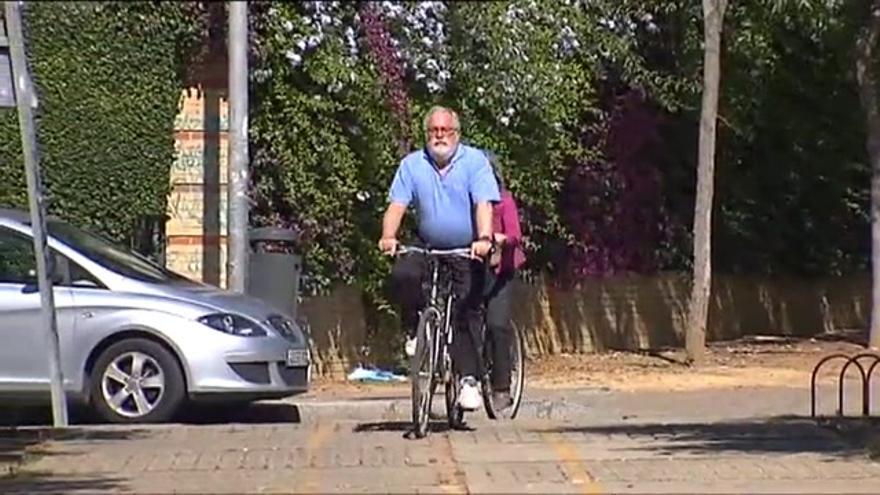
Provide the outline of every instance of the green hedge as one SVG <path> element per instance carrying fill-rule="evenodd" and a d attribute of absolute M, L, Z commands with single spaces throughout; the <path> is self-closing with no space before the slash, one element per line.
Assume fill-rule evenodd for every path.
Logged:
<path fill-rule="evenodd" d="M 183 57 L 197 39 L 197 28 L 186 8 L 173 3 L 29 2 L 24 13 L 28 55 L 41 106 L 37 114 L 38 140 L 50 212 L 121 241 L 130 234 L 134 221 L 141 215 L 164 214 L 169 187 L 169 170 L 174 157 L 173 126 L 183 85 Z M 0 122 L 0 206 L 26 207 L 27 199 L 18 123 L 15 109 L 1 109 Z"/>

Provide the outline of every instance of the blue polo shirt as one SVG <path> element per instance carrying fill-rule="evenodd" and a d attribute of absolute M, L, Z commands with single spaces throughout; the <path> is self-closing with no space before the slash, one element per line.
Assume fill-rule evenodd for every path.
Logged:
<path fill-rule="evenodd" d="M 474 216 L 474 205 L 479 202 L 496 202 L 500 200 L 499 189 L 490 165 L 482 151 L 466 145 L 459 144 L 444 175 L 440 174 L 426 149 L 415 151 L 404 158 L 398 168 L 390 189 L 389 200 L 406 205 L 415 204 L 419 220 L 419 235 L 423 241 L 436 248 L 447 248 L 468 246 L 476 237 L 476 226 Z"/>

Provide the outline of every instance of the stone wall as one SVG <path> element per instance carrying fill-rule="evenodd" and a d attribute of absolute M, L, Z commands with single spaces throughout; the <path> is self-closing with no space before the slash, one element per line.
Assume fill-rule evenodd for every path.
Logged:
<path fill-rule="evenodd" d="M 657 349 L 682 346 L 690 285 L 688 275 L 665 273 L 654 276 L 626 276 L 593 281 L 578 289 L 562 290 L 544 284 L 530 285 L 518 283 L 515 289 L 517 301 L 514 323 L 526 337 L 527 353 L 532 356 L 561 353 L 580 353 L 613 350 Z M 746 335 L 812 336 L 830 331 L 866 327 L 870 309 L 870 277 L 866 274 L 839 278 L 802 278 L 739 276 L 716 276 L 713 285 L 708 337 L 710 341 L 734 339 Z M 345 286 L 327 296 L 307 298 L 301 304 L 301 314 L 310 324 L 318 374 L 338 376 L 358 362 L 370 331 L 379 336 L 370 339 L 371 356 L 390 356 L 397 350 L 386 348 L 392 341 L 388 329 L 369 329 L 359 290 Z"/>
<path fill-rule="evenodd" d="M 169 179 L 171 187 L 167 208 L 166 239 L 166 266 L 190 278 L 225 288 L 226 278 L 228 148 L 228 127 L 229 111 L 227 89 L 227 69 L 225 42 L 215 39 L 205 60 L 191 68 L 185 88 L 181 90 L 179 110 L 174 126 L 175 160 L 172 165 Z"/>
<path fill-rule="evenodd" d="M 176 119 L 174 136 L 176 156 L 171 169 L 171 191 L 168 199 L 166 231 L 166 262 L 168 267 L 190 278 L 221 287 L 225 287 L 228 156 L 228 103 L 222 91 L 208 86 L 195 86 L 181 92 L 180 111 Z"/>

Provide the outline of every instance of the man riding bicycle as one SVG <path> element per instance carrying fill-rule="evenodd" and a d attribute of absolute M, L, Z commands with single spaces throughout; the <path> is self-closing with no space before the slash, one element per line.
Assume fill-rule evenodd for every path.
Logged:
<path fill-rule="evenodd" d="M 476 353 L 480 343 L 473 340 L 479 336 L 482 322 L 480 307 L 485 286 L 485 258 L 493 248 L 493 203 L 500 200 L 498 185 L 487 158 L 480 150 L 459 143 L 460 123 L 457 114 L 452 109 L 436 106 L 425 115 L 426 148 L 407 155 L 401 162 L 394 177 L 389 194 L 390 203 L 384 215 L 379 249 L 393 257 L 398 247 L 397 234 L 408 205 L 414 204 L 418 214 L 418 231 L 420 240 L 433 248 L 442 249 L 470 246 L 473 259 L 449 259 L 445 261 L 451 268 L 456 299 L 453 347 L 451 351 L 456 370 L 462 378 L 458 405 L 464 410 L 477 410 L 482 400 L 477 386 L 478 364 Z M 397 260 L 391 274 L 392 293 L 401 307 L 403 327 L 407 333 L 407 355 L 415 353 L 415 333 L 419 310 L 425 305 L 422 280 L 425 263 L 423 256 L 412 254 Z"/>

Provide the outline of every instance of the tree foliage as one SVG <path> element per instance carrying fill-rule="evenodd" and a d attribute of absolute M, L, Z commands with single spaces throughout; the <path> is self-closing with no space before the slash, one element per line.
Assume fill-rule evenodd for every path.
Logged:
<path fill-rule="evenodd" d="M 385 266 L 375 247 L 379 226 L 377 220 L 385 203 L 384 193 L 399 155 L 397 147 L 398 130 L 393 115 L 386 107 L 385 91 L 376 65 L 362 47 L 363 29 L 356 4 L 334 2 L 279 3 L 269 8 L 257 26 L 260 53 L 251 82 L 253 111 L 251 132 L 255 195 L 255 220 L 259 223 L 289 226 L 302 232 L 304 248 L 308 255 L 305 285 L 313 290 L 327 288 L 331 283 L 359 281 L 375 293 Z"/>
<path fill-rule="evenodd" d="M 565 271 L 573 264 L 595 264 L 593 259 L 581 260 L 570 253 L 591 253 L 590 244 L 602 238 L 605 258 L 612 249 L 626 254 L 609 256 L 615 260 L 581 272 L 586 275 L 654 268 L 664 220 L 649 213 L 660 208 L 659 177 L 644 148 L 636 165 L 619 170 L 607 157 L 616 153 L 625 162 L 627 132 L 656 134 L 660 111 L 679 107 L 687 86 L 679 75 L 650 69 L 641 47 L 654 43 L 652 37 L 663 30 L 652 21 L 661 14 L 637 2 L 568 2 L 531 1 L 518 3 L 372 2 L 360 6 L 338 2 L 312 2 L 274 6 L 263 14 L 257 37 L 261 42 L 253 80 L 255 164 L 259 222 L 295 226 L 306 235 L 309 287 L 319 291 L 334 282 L 354 282 L 378 289 L 386 266 L 376 255 L 374 247 L 389 180 L 403 153 L 422 145 L 421 117 L 430 105 L 445 104 L 461 112 L 464 141 L 496 153 L 504 165 L 508 183 L 520 202 L 533 268 Z M 609 217 L 577 198 L 583 181 L 595 183 L 604 209 L 617 212 Z M 616 177 L 614 186 L 604 175 L 572 173 L 577 167 L 590 171 L 590 163 Z M 613 232 L 615 223 L 628 221 L 631 210 L 637 218 L 621 237 Z M 644 200 L 643 174 L 651 191 Z M 598 238 L 592 228 L 602 225 Z"/>
<path fill-rule="evenodd" d="M 466 141 L 497 153 L 522 209 L 531 273 L 550 272 L 566 283 L 618 273 L 689 269 L 702 55 L 699 3 L 688 0 L 526 0 L 519 2 L 251 2 L 251 144 L 254 198 L 252 222 L 296 227 L 304 233 L 308 290 L 321 291 L 337 283 L 356 283 L 378 297 L 389 264 L 375 250 L 388 184 L 403 152 L 423 146 L 421 116 L 433 104 L 446 104 L 460 110 Z M 866 268 L 868 260 L 868 167 L 852 62 L 853 40 L 864 19 L 859 10 L 866 2 L 741 0 L 730 4 L 723 42 L 713 266 L 723 272 L 838 274 Z M 29 50 L 41 101 L 39 125 L 51 210 L 122 239 L 138 215 L 163 212 L 173 154 L 172 127 L 181 87 L 200 57 L 192 49 L 206 36 L 222 51 L 225 26 L 222 4 L 158 2 L 33 4 L 26 9 Z M 1 117 L 0 204 L 26 205 L 17 123 L 13 111 Z"/>
<path fill-rule="evenodd" d="M 40 105 L 36 119 L 49 211 L 121 241 L 130 234 L 134 223 L 141 215 L 163 215 L 169 186 L 168 174 L 174 158 L 173 129 L 187 59 L 201 36 L 202 27 L 183 4 L 142 2 L 124 3 L 73 2 L 60 4 L 31 2 L 24 11 L 27 50 Z M 14 110 L 8 109 L 0 117 L 0 205 L 26 207 L 27 200 L 18 121 Z"/>
<path fill-rule="evenodd" d="M 719 272 L 815 275 L 838 275 L 866 269 L 869 250 L 868 209 L 868 171 L 864 142 L 864 126 L 859 112 L 852 58 L 853 40 L 859 20 L 852 2 L 818 0 L 801 2 L 750 0 L 729 3 L 723 43 L 714 225 L 713 269 Z M 690 242 L 680 225 L 691 225 L 695 183 L 698 100 L 684 97 L 682 107 L 668 115 L 662 130 L 662 164 L 664 204 L 672 220 L 674 245 Z M 667 36 L 651 59 L 659 70 L 669 70 L 688 78 L 694 67 L 684 56 L 672 58 L 661 54 L 698 53 L 699 17 L 691 2 L 668 2 L 662 23 L 674 23 L 678 34 Z M 689 260 L 673 247 L 663 267 L 685 267 Z"/>
<path fill-rule="evenodd" d="M 814 2 L 807 7 L 790 6 L 783 9 L 759 8 L 761 3 L 732 2 L 726 54 L 728 66 L 722 96 L 722 156 L 718 172 L 720 228 L 718 262 L 723 267 L 737 271 L 771 273 L 840 274 L 866 267 L 869 232 L 867 227 L 868 177 L 864 124 L 858 111 L 859 102 L 852 59 L 853 33 L 845 12 L 834 2 Z"/>

